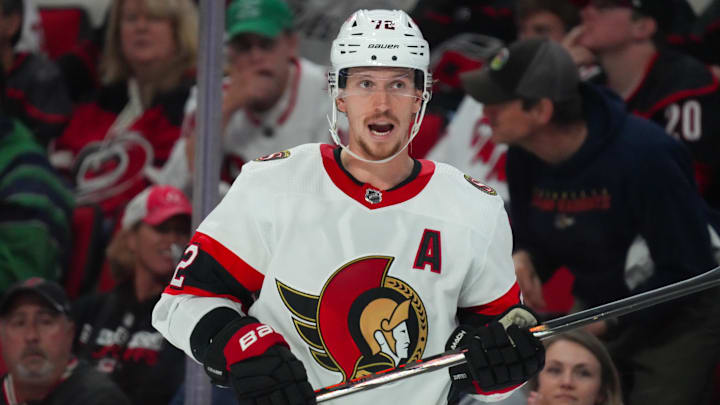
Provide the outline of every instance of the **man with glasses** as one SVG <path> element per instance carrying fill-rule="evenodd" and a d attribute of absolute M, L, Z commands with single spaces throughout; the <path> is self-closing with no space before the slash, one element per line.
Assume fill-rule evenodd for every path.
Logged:
<path fill-rule="evenodd" d="M 74 322 L 69 318 L 69 302 L 61 286 L 54 282 L 38 278 L 32 278 L 12 286 L 0 300 L 0 340 L 3 358 L 9 371 L 2 378 L 1 405 L 13 405 L 29 403 L 40 403 L 52 405 L 69 405 L 73 404 L 94 405 L 130 405 L 129 401 L 119 388 L 105 376 L 88 365 L 78 361 L 71 351 L 75 330 Z"/>
<path fill-rule="evenodd" d="M 298 36 L 293 30 L 293 14 L 284 0 L 234 0 L 229 6 L 226 13 L 227 61 L 227 77 L 224 83 L 222 114 L 224 132 L 222 149 L 225 156 L 222 175 L 223 180 L 230 182 L 238 175 L 242 165 L 250 159 L 309 142 L 321 142 L 329 140 L 326 115 L 327 107 L 326 74 L 324 68 L 298 56 Z M 164 171 L 170 175 L 163 182 L 180 187 L 187 187 L 194 154 L 196 94 L 192 95 L 186 106 L 185 136 L 175 145 L 170 161 Z"/>

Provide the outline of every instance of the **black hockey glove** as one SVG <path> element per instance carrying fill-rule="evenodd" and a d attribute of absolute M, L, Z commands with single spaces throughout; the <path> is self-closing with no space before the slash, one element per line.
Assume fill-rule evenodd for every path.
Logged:
<path fill-rule="evenodd" d="M 204 367 L 214 384 L 233 387 L 237 395 L 239 405 L 297 405 L 316 404 L 315 394 L 308 380 L 304 366 L 291 352 L 283 337 L 267 325 L 260 323 L 254 317 L 243 317 L 230 322 L 212 339 L 204 360 Z"/>
<path fill-rule="evenodd" d="M 469 349 L 465 355 L 467 363 L 449 368 L 454 390 L 473 393 L 487 393 L 522 384 L 540 371 L 544 365 L 545 351 L 543 344 L 526 329 L 538 324 L 537 318 L 528 307 L 517 305 L 510 308 L 495 320 L 483 327 L 475 327 L 467 325 L 459 325 L 450 336 L 446 344 L 446 350 L 465 348 Z"/>

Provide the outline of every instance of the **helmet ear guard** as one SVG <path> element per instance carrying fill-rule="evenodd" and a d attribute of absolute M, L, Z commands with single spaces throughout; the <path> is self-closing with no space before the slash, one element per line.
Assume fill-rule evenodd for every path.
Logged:
<path fill-rule="evenodd" d="M 432 76 L 428 70 L 430 57 L 428 44 L 414 21 L 403 10 L 358 10 L 346 20 L 332 44 L 331 53 L 331 68 L 328 74 L 328 89 L 331 100 L 331 113 L 328 117 L 331 135 L 335 143 L 342 147 L 355 158 L 367 162 L 382 163 L 390 160 L 402 152 L 417 134 L 432 93 Z M 396 67 L 414 69 L 414 86 L 422 92 L 422 106 L 415 116 L 407 143 L 394 156 L 378 161 L 367 160 L 355 154 L 345 145 L 341 143 L 337 134 L 337 107 L 335 101 L 339 94 L 339 90 L 347 86 L 347 69 L 353 67 Z"/>

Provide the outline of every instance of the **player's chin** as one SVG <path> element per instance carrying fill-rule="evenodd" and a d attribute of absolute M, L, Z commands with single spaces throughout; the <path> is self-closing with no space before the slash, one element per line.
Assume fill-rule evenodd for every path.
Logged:
<path fill-rule="evenodd" d="M 367 143 L 361 143 L 360 146 L 364 153 L 369 159 L 374 160 L 381 160 L 389 158 L 396 154 L 403 146 L 403 140 L 397 141 L 396 139 L 395 143 L 385 142 L 381 142 L 377 143 L 373 142 Z"/>

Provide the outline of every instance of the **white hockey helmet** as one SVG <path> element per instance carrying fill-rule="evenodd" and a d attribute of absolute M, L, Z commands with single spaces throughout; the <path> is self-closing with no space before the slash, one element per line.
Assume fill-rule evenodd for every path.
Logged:
<path fill-rule="evenodd" d="M 415 22 L 403 10 L 359 10 L 352 14 L 340 28 L 337 38 L 333 41 L 331 51 L 331 68 L 328 75 L 328 86 L 331 102 L 330 132 L 334 141 L 357 159 L 368 161 L 358 156 L 342 144 L 337 134 L 337 109 L 335 101 L 339 94 L 339 89 L 345 88 L 345 70 L 354 67 L 397 67 L 415 69 L 415 86 L 422 91 L 422 107 L 415 117 L 408 141 L 404 147 L 393 156 L 379 161 L 369 161 L 380 163 L 388 161 L 398 155 L 412 140 L 419 130 L 427 104 L 431 97 L 432 77 L 428 69 L 430 59 L 429 46 Z"/>

